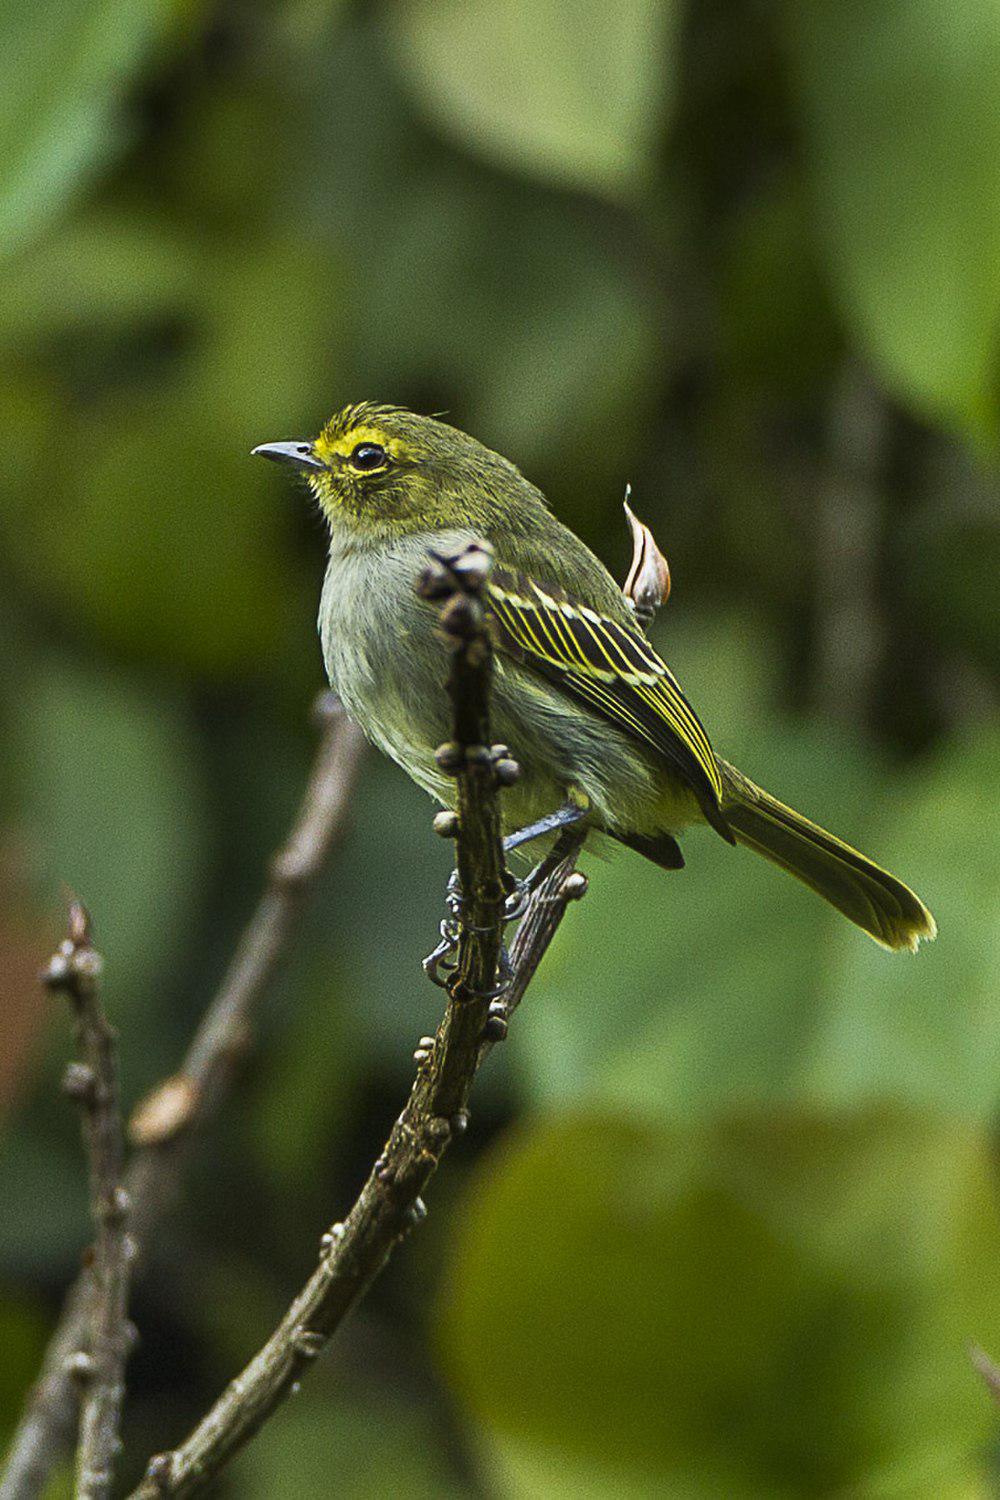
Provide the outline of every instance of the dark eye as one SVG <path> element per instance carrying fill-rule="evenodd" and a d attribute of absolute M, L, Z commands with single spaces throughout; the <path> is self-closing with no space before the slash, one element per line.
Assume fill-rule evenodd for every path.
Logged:
<path fill-rule="evenodd" d="M 385 449 L 380 445 L 372 443 L 360 443 L 353 450 L 350 456 L 350 464 L 356 469 L 366 472 L 370 472 L 386 466 L 389 461 L 389 456 Z"/>

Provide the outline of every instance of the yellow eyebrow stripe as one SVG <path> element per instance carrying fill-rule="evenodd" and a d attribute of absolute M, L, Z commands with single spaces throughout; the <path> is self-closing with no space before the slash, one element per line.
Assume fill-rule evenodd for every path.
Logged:
<path fill-rule="evenodd" d="M 324 432 L 315 440 L 313 447 L 318 457 L 327 462 L 334 456 L 347 459 L 359 444 L 370 443 L 380 445 L 394 458 L 398 459 L 406 456 L 404 444 L 398 439 L 386 433 L 376 425 L 369 423 L 361 423 L 334 437 L 328 437 Z"/>

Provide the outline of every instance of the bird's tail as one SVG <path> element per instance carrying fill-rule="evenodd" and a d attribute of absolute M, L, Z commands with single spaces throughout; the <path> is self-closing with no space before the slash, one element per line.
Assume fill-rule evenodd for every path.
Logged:
<path fill-rule="evenodd" d="M 911 889 L 850 846 L 769 795 L 728 764 L 720 761 L 724 784 L 723 813 L 739 843 L 758 852 L 805 883 L 886 948 L 916 950 L 921 939 L 934 939 L 937 930 L 934 918 Z"/>

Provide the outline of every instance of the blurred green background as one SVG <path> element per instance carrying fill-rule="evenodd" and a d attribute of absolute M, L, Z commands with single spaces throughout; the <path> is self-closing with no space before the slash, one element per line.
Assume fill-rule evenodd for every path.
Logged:
<path fill-rule="evenodd" d="M 294 807 L 312 751 L 307 708 L 322 676 L 313 624 L 325 553 L 322 527 L 285 476 L 247 457 L 256 442 L 311 434 L 342 403 L 371 397 L 440 412 L 516 460 L 621 577 L 630 552 L 620 506 L 625 481 L 672 563 L 675 590 L 654 631 L 726 756 L 911 880 L 938 915 L 941 939 L 916 959 L 888 957 L 796 884 L 714 839 L 690 839 L 686 872 L 671 877 L 629 855 L 591 863 L 591 895 L 571 914 L 512 1033 L 478 1084 L 472 1128 L 433 1186 L 429 1221 L 396 1258 L 321 1367 L 227 1475 L 222 1493 L 254 1500 L 342 1497 L 981 1497 L 995 1493 L 995 1415 L 966 1358 L 970 1339 L 1000 1355 L 1000 1238 L 995 1127 L 1000 1109 L 1000 856 L 997 579 L 1000 574 L 1000 11 L 995 0 L 616 0 L 273 0 L 9 0 L 0 13 L 5 79 L 0 101 L 0 894 L 0 1428 L 9 1429 L 88 1231 L 76 1117 L 56 1086 L 69 1047 L 67 1019 L 34 982 L 61 929 L 67 886 L 92 907 L 130 1102 L 175 1066 Z M 418 966 L 434 939 L 448 859 L 420 792 L 373 756 L 366 764 L 350 837 L 324 880 L 237 1097 L 201 1145 L 184 1202 L 159 1236 L 137 1294 L 124 1479 L 185 1429 L 255 1348 L 313 1264 L 321 1231 L 350 1201 L 410 1083 L 412 1046 L 441 1008 Z"/>

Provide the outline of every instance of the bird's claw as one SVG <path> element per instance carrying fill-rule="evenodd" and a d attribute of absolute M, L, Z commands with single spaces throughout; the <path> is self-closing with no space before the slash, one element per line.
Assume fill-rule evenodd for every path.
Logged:
<path fill-rule="evenodd" d="M 448 915 L 440 922 L 440 940 L 436 947 L 423 961 L 423 969 L 431 981 L 440 987 L 446 987 L 456 969 L 454 958 L 458 945 L 463 899 L 457 870 L 453 870 L 448 880 L 445 901 Z M 504 923 L 520 920 L 526 911 L 531 892 L 530 876 L 525 882 L 510 875 L 511 886 L 504 902 L 503 919 Z M 498 967 L 498 987 L 505 988 L 511 977 L 512 971 L 508 952 L 505 944 L 501 949 Z"/>
<path fill-rule="evenodd" d="M 423 961 L 423 969 L 432 982 L 441 987 L 446 987 L 448 982 L 456 967 L 453 957 L 457 949 L 459 933 L 458 923 L 455 917 L 450 916 L 440 921 L 440 940 L 436 947 Z"/>

